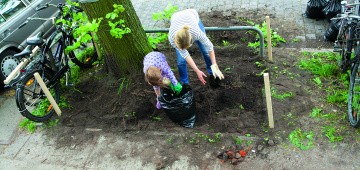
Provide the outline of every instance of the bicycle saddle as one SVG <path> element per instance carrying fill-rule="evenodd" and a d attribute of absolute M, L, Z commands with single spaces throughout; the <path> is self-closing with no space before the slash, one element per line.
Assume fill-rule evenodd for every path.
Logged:
<path fill-rule="evenodd" d="M 35 36 L 27 38 L 26 41 L 28 45 L 40 45 L 44 43 L 44 39 L 42 37 L 43 33 L 41 32 L 40 32 L 35 35 Z"/>

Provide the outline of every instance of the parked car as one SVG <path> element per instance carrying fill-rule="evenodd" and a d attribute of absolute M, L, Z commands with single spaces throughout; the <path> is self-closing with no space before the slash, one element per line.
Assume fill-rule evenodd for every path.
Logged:
<path fill-rule="evenodd" d="M 50 20 L 46 21 L 42 20 L 31 20 L 24 26 L 20 28 L 18 27 L 22 24 L 29 18 L 27 17 L 36 18 L 48 18 L 56 15 L 57 9 L 53 7 L 50 7 L 40 11 L 36 11 L 36 7 L 46 3 L 56 4 L 61 3 L 65 3 L 65 0 L 0 0 L 0 88 L 1 90 L 4 86 L 3 82 L 6 78 L 16 66 L 20 63 L 19 59 L 13 57 L 13 55 L 22 51 L 26 46 L 26 39 L 30 36 L 32 36 L 41 31 L 44 33 L 44 38 L 50 35 L 54 29 L 53 25 Z"/>

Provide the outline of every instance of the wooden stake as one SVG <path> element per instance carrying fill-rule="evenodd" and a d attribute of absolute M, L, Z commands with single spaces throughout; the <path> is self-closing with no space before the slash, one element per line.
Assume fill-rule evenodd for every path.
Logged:
<path fill-rule="evenodd" d="M 59 116 L 61 116 L 61 111 L 59 107 L 54 99 L 51 94 L 49 90 L 46 86 L 43 80 L 40 76 L 38 72 L 34 73 L 35 80 L 36 79 L 39 83 L 39 84 L 47 97 L 55 111 L 58 115 Z"/>
<path fill-rule="evenodd" d="M 271 95 L 270 86 L 269 75 L 268 73 L 264 73 L 264 78 L 265 90 L 266 100 L 268 116 L 269 126 L 270 128 L 274 128 L 274 124 L 273 115 L 272 106 Z"/>
<path fill-rule="evenodd" d="M 19 73 L 20 69 L 22 69 L 25 65 L 26 67 L 27 63 L 31 60 L 25 58 L 24 61 L 23 61 L 18 65 L 17 66 L 9 75 L 4 81 L 4 85 L 5 84 L 11 83 L 9 82 L 14 79 L 17 74 Z"/>
<path fill-rule="evenodd" d="M 19 64 L 9 75 L 4 81 L 4 85 L 5 84 L 11 83 L 9 82 L 14 79 L 17 74 L 19 73 L 20 69 L 21 69 L 27 65 L 30 61 L 30 59 L 24 58 L 24 60 L 20 63 Z M 31 52 L 30 57 L 34 56 L 37 52 L 39 48 L 37 45 L 32 51 L 32 54 Z"/>
<path fill-rule="evenodd" d="M 273 62 L 272 53 L 272 44 L 271 39 L 270 24 L 270 20 L 269 16 L 266 16 L 267 32 L 267 41 L 268 53 L 269 61 Z"/>

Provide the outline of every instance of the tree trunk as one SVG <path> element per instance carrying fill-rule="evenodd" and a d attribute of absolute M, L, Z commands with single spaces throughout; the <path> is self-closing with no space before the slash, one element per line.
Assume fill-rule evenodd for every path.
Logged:
<path fill-rule="evenodd" d="M 99 30 L 97 34 L 99 38 L 101 46 L 104 50 L 107 63 L 108 70 L 112 73 L 117 77 L 121 77 L 135 71 L 140 71 L 142 67 L 142 63 L 144 56 L 148 53 L 152 51 L 152 49 L 148 42 L 146 35 L 140 21 L 132 4 L 130 0 L 99 0 L 95 2 L 80 2 L 81 7 L 83 8 L 85 12 L 88 16 L 90 21 L 101 17 L 105 19 L 100 24 Z M 114 11 L 113 4 L 123 5 L 125 9 L 125 12 L 118 14 L 120 18 L 125 20 L 125 25 L 131 29 L 131 33 L 125 34 L 121 39 L 115 38 L 110 35 L 110 28 L 105 18 L 106 14 Z"/>

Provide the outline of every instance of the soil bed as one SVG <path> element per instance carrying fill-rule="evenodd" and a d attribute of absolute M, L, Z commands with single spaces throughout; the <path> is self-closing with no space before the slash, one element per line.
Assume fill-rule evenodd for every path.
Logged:
<path fill-rule="evenodd" d="M 64 147 L 92 143 L 99 132 L 124 136 L 131 141 L 156 141 L 157 145 L 150 145 L 146 151 L 133 151 L 131 155 L 140 155 L 144 161 L 154 162 L 151 156 L 156 153 L 167 157 L 165 161 L 160 163 L 158 169 L 170 164 L 178 159 L 177 155 L 186 155 L 192 158 L 191 163 L 202 166 L 205 155 L 210 153 L 209 159 L 215 159 L 218 153 L 227 150 L 245 149 L 251 147 L 256 151 L 258 159 L 266 159 L 268 154 L 263 147 L 276 145 L 287 140 L 288 134 L 297 127 L 308 129 L 313 128 L 308 124 L 315 123 L 307 118 L 314 106 L 326 105 L 320 99 L 323 94 L 309 81 L 310 75 L 296 66 L 298 58 L 301 54 L 298 49 L 285 47 L 310 48 L 318 48 L 331 47 L 332 43 L 320 41 L 308 42 L 290 42 L 298 33 L 298 26 L 287 23 L 283 23 L 275 17 L 272 22 L 272 27 L 289 42 L 273 49 L 273 53 L 276 59 L 272 64 L 259 56 L 258 52 L 248 47 L 247 43 L 256 40 L 255 33 L 250 34 L 246 31 L 215 31 L 207 33 L 214 44 L 218 64 L 224 74 L 225 78 L 216 89 L 209 86 L 209 81 L 205 86 L 201 85 L 193 71 L 189 68 L 190 84 L 194 91 L 197 113 L 197 121 L 195 127 L 191 129 L 182 127 L 172 122 L 162 110 L 157 110 L 155 106 L 156 99 L 154 91 L 144 80 L 141 70 L 125 80 L 128 86 L 119 92 L 119 88 L 124 79 L 117 80 L 101 71 L 90 71 L 89 76 L 76 86 L 77 91 L 65 92 L 66 97 L 72 107 L 64 110 L 57 128 L 49 130 L 48 135 L 57 138 L 57 147 Z M 264 21 L 259 19 L 266 15 L 266 11 L 252 11 L 242 12 L 241 17 L 235 12 L 214 12 L 201 14 L 201 18 L 205 26 L 220 26 L 218 27 L 248 25 L 247 20 L 260 24 Z M 281 92 L 292 92 L 295 97 L 291 97 L 284 100 L 273 99 L 275 129 L 269 129 L 264 92 L 264 82 L 261 74 L 266 68 L 270 68 L 271 86 Z M 158 48 L 167 56 L 168 62 L 178 77 L 174 50 L 166 43 Z M 189 51 L 200 69 L 206 73 L 205 64 L 199 50 L 194 44 Z M 236 144 L 235 139 L 240 136 L 243 141 L 251 141 Z M 286 29 L 281 26 L 285 24 L 290 25 Z M 286 73 L 278 73 L 279 70 L 286 70 Z M 277 70 L 271 69 L 274 65 L 278 66 Z M 323 109 L 335 109 L 330 106 Z M 267 144 L 268 139 L 274 143 Z M 224 41 L 229 43 L 224 47 Z"/>

